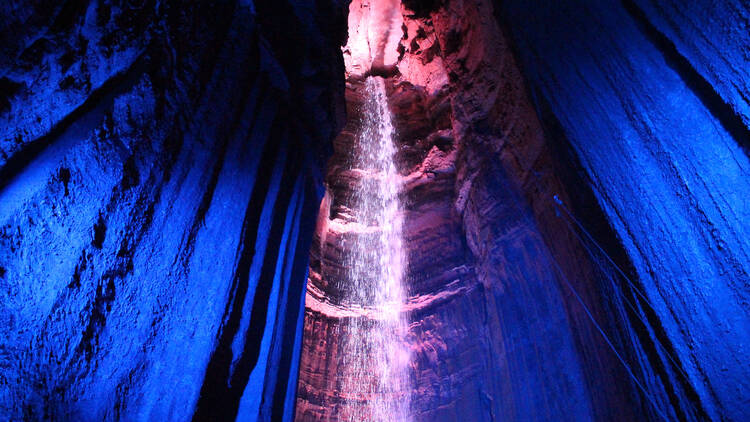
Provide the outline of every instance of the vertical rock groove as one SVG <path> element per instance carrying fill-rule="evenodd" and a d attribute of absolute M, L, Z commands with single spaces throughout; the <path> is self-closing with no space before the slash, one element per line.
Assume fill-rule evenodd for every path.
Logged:
<path fill-rule="evenodd" d="M 642 378 L 652 380 L 655 372 L 659 382 L 649 382 L 650 393 L 662 398 L 664 411 L 676 418 L 683 412 L 685 418 L 738 419 L 748 411 L 739 391 L 726 385 L 744 386 L 750 366 L 736 361 L 743 348 L 748 315 L 746 286 L 750 261 L 743 233 L 747 233 L 747 201 L 739 199 L 747 190 L 748 159 L 740 141 L 746 131 L 734 115 L 742 116 L 742 105 L 732 98 L 726 85 L 742 86 L 748 82 L 731 68 L 743 68 L 733 42 L 741 44 L 746 34 L 734 31 L 735 23 L 724 14 L 726 32 L 720 33 L 707 24 L 692 36 L 668 26 L 669 19 L 685 19 L 665 3 L 661 9 L 647 1 L 637 2 L 644 14 L 618 6 L 540 3 L 533 16 L 520 2 L 503 2 L 503 9 L 510 22 L 529 21 L 529 26 L 510 25 L 531 87 L 545 98 L 582 165 L 597 200 L 631 260 L 638 283 L 654 307 L 650 319 L 658 323 L 642 331 L 675 356 L 688 380 L 673 371 L 663 355 L 642 366 Z M 704 48 L 696 56 L 695 43 L 727 36 L 726 54 L 719 58 L 714 47 Z M 727 10 L 711 8 L 707 2 L 688 2 L 692 12 L 703 8 L 716 19 Z M 734 112 L 714 105 L 724 102 L 733 106 Z M 696 12 L 692 18 L 701 21 L 708 16 Z M 713 56 L 714 69 L 706 66 Z M 742 16 L 742 6 L 734 11 Z"/>
<path fill-rule="evenodd" d="M 105 0 L 68 2 L 54 7 L 40 1 L 0 5 L 1 72 L 0 130 L 0 313 L 4 329 L 0 346 L 0 420 L 204 420 L 211 416 L 248 419 L 291 419 L 296 373 L 286 345 L 297 343 L 302 335 L 297 325 L 312 227 L 322 189 L 319 176 L 331 139 L 343 120 L 340 43 L 342 6 L 336 2 L 318 2 L 313 15 L 299 5 L 275 3 L 298 22 L 280 33 L 247 2 L 111 2 Z M 260 214 L 274 194 L 269 173 L 278 162 L 284 171 L 277 205 L 267 210 L 268 224 L 261 224 Z M 242 400 L 268 387 L 261 404 Z M 254 258 L 264 263 L 249 273 Z M 294 151 L 287 163 L 282 150 Z"/>
<path fill-rule="evenodd" d="M 734 109 L 721 95 L 716 89 L 690 62 L 687 58 L 681 55 L 674 43 L 655 26 L 649 20 L 643 10 L 639 8 L 636 2 L 632 0 L 622 0 L 623 6 L 637 23 L 646 36 L 662 53 L 668 65 L 678 73 L 689 87 L 725 129 L 746 152 L 750 155 L 750 119 L 743 121 L 743 116 Z"/>

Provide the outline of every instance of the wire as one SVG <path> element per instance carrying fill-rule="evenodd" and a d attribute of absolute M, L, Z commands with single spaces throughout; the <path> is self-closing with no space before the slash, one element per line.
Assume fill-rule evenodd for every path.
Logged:
<path fill-rule="evenodd" d="M 655 309 L 652 303 L 638 289 L 632 281 L 607 253 L 600 244 L 596 241 L 591 233 L 587 231 L 580 221 L 567 209 L 557 195 L 553 195 L 554 203 L 562 209 L 565 213 L 598 249 L 607 259 L 617 271 L 628 283 L 631 287 L 646 303 L 651 309 Z M 595 254 L 586 244 L 587 243 L 577 232 L 567 219 L 563 219 L 571 232 L 573 233 L 590 256 L 595 261 L 603 274 L 610 279 L 614 291 L 619 295 L 645 327 L 650 327 L 651 325 L 642 314 L 642 311 L 631 302 L 624 294 L 619 286 L 607 275 L 608 271 L 603 267 L 601 261 Z M 683 376 L 686 382 L 690 382 L 690 378 L 682 366 L 678 363 L 678 359 L 674 357 L 666 347 L 654 336 L 653 343 L 660 348 L 661 351 L 672 364 L 675 370 Z M 700 412 L 691 401 L 686 401 L 695 415 Z M 554 262 L 560 272 L 562 271 L 557 262 Z M 572 288 L 566 278 L 566 283 Z M 556 214 L 560 217 L 560 212 Z"/>
<path fill-rule="evenodd" d="M 666 421 L 670 421 L 669 420 L 658 405 L 653 397 L 649 393 L 637 378 L 631 368 L 616 349 L 611 341 L 594 317 L 592 313 L 579 294 L 570 282 L 554 256 L 552 256 L 552 261 L 564 282 L 570 289 L 583 308 L 586 314 L 619 360 L 635 383 L 653 406 L 655 411 Z"/>
<path fill-rule="evenodd" d="M 642 294 L 637 290 L 633 283 L 614 262 L 613 260 L 593 238 L 593 237 L 579 222 L 577 225 L 597 247 L 600 251 L 627 281 L 630 286 L 643 298 L 651 309 L 655 309 L 652 303 Z M 656 339 L 653 343 L 657 345 L 679 373 L 689 382 L 690 378 L 678 361 L 662 343 Z M 639 320 L 647 327 L 651 325 L 640 312 L 643 312 L 631 302 L 623 293 L 615 283 L 613 283 L 614 289 L 629 307 L 636 315 Z M 584 248 L 599 267 L 603 273 L 607 273 L 600 261 L 586 244 L 586 242 L 570 224 L 566 219 L 566 224 L 573 233 L 579 240 Z M 555 194 L 555 203 L 560 206 L 571 219 L 578 221 L 564 206 Z"/>
<path fill-rule="evenodd" d="M 587 230 L 583 226 L 581 222 L 573 216 L 557 195 L 553 195 L 554 201 L 565 213 L 586 235 L 597 247 L 613 266 L 625 279 L 639 296 L 647 302 L 652 309 L 656 309 L 651 302 L 630 279 L 624 272 L 604 250 Z"/>

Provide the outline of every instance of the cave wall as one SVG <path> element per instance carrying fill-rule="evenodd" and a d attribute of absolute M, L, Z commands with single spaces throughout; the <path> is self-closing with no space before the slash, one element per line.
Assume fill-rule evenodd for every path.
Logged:
<path fill-rule="evenodd" d="M 740 420 L 747 412 L 747 229 L 747 30 L 747 7 L 735 1 L 715 6 L 705 2 L 586 2 L 456 1 L 446 2 L 404 1 L 396 71 L 365 68 L 353 49 L 344 48 L 345 59 L 358 64 L 347 72 L 347 106 L 352 119 L 338 139 L 326 182 L 329 191 L 312 247 L 297 409 L 297 420 L 336 420 L 339 321 L 343 316 L 330 289 L 342 274 L 335 267 L 343 246 L 340 221 L 347 193 L 357 183 L 343 161 L 356 129 L 359 78 L 369 72 L 387 76 L 390 104 L 397 127 L 406 214 L 405 237 L 409 252 L 408 303 L 414 389 L 412 408 L 415 420 Z M 352 2 L 355 23 L 367 21 L 370 1 Z"/>
<path fill-rule="evenodd" d="M 637 374 L 663 414 L 671 418 L 741 420 L 749 414 L 747 341 L 750 332 L 748 236 L 750 222 L 747 97 L 748 71 L 748 5 L 744 2 L 659 2 L 646 0 L 615 2 L 539 2 L 502 1 L 502 17 L 511 30 L 538 110 L 552 130 L 571 148 L 596 199 L 633 267 L 633 277 L 647 299 L 639 302 L 640 312 L 648 321 L 645 341 L 661 345 L 644 366 L 662 375 Z M 666 349 L 675 361 L 669 362 Z"/>
<path fill-rule="evenodd" d="M 339 47 L 346 39 L 346 2 L 228 1 L 206 2 L 32 1 L 0 5 L 0 326 L 0 418 L 11 420 L 291 420 L 296 402 L 298 420 L 323 420 L 335 412 L 338 338 L 335 286 L 344 234 L 336 218 L 354 181 L 345 162 L 355 129 L 360 81 L 372 61 L 385 77 L 399 135 L 399 166 L 405 185 L 410 331 L 415 420 L 702 420 L 742 420 L 748 410 L 748 268 L 749 197 L 748 6 L 743 2 L 625 0 L 620 2 L 481 0 L 405 1 L 390 25 L 365 35 L 395 51 L 369 51 L 354 71 L 345 70 Z M 344 125 L 344 92 L 352 119 L 335 141 L 332 161 L 330 143 Z M 354 1 L 362 10 L 350 18 L 366 19 L 369 1 Z M 565 217 L 566 209 L 581 220 L 581 227 Z M 587 237 L 590 231 L 612 261 Z"/>
<path fill-rule="evenodd" d="M 628 321 L 607 298 L 608 286 L 602 287 L 594 263 L 564 221 L 555 215 L 553 195 L 567 199 L 567 189 L 577 189 L 574 171 L 558 164 L 555 147 L 546 137 L 491 1 L 453 2 L 417 12 L 408 3 L 401 9 L 403 37 L 398 45 L 397 73 L 386 80 L 399 151 L 397 158 L 404 186 L 405 238 L 409 265 L 406 283 L 410 296 L 405 308 L 411 322 L 408 341 L 412 350 L 412 409 L 414 420 L 623 420 L 646 419 L 655 416 L 563 280 L 571 279 L 603 325 L 623 327 L 617 340 L 631 347 L 633 333 Z M 328 191 L 312 247 L 296 420 L 337 420 L 337 407 L 345 393 L 336 390 L 342 362 L 340 324 L 349 315 L 338 303 L 335 289 L 344 274 L 338 266 L 347 240 L 359 234 L 346 226 L 347 199 L 360 180 L 346 165 L 358 123 L 362 76 L 368 74 L 351 46 L 344 49 L 345 61 L 358 64 L 348 68 L 347 98 L 348 124 L 335 142 L 326 180 Z M 367 0 L 351 3 L 349 24 L 370 21 Z"/>
<path fill-rule="evenodd" d="M 345 40 L 345 4 L 334 1 L 305 5 L 285 1 L 143 2 L 59 1 L 4 2 L 0 8 L 0 355 L 0 420 L 290 420 L 293 408 L 302 319 L 302 301 L 310 240 L 322 190 L 322 168 L 330 152 L 330 141 L 344 123 L 341 45 Z"/>

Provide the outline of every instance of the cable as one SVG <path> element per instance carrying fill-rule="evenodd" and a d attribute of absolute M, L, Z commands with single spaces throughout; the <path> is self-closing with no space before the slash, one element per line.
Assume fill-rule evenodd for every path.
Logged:
<path fill-rule="evenodd" d="M 604 250 L 587 230 L 583 226 L 581 222 L 573 216 L 557 195 L 553 195 L 554 202 L 562 209 L 587 236 L 607 258 L 615 268 L 626 280 L 638 295 L 642 297 L 649 305 L 652 309 L 656 309 L 648 298 L 641 292 L 624 272 Z"/>
<path fill-rule="evenodd" d="M 597 264 L 604 276 L 610 279 L 614 291 L 619 295 L 645 327 L 649 327 L 650 325 L 641 312 L 624 294 L 619 286 L 607 275 L 608 271 L 603 267 L 601 261 L 595 254 L 586 244 L 587 243 L 578 233 L 568 220 L 564 219 L 569 229 L 573 233 L 590 256 Z M 557 195 L 553 195 L 554 201 L 576 225 L 580 230 L 584 232 L 590 241 L 596 245 L 599 250 L 623 277 L 638 295 L 645 300 L 647 305 L 654 309 L 653 305 L 638 289 L 630 279 L 616 264 L 603 248 L 585 228 L 582 224 L 564 205 Z M 683 376 L 686 382 L 690 382 L 690 378 L 678 361 L 662 343 L 654 335 L 653 342 L 661 351 L 672 364 L 675 370 Z M 687 403 L 694 414 L 700 413 L 691 401 L 687 401 Z M 555 262 L 559 269 L 559 265 Z"/>
<path fill-rule="evenodd" d="M 634 382 L 652 404 L 655 410 L 665 421 L 669 421 L 656 402 L 637 378 L 631 368 L 616 349 L 609 338 L 595 319 L 592 313 L 570 282 L 562 269 L 557 262 L 554 256 L 551 256 L 553 263 L 559 272 L 561 277 L 565 283 L 570 289 L 583 308 L 586 314 L 604 339 L 618 359 L 623 365 Z"/>
<path fill-rule="evenodd" d="M 601 252 L 627 281 L 630 286 L 643 298 L 651 309 L 655 309 L 652 303 L 642 294 L 637 290 L 633 283 L 613 261 L 612 259 L 594 239 L 592 235 L 578 222 L 577 225 L 597 247 Z M 656 338 L 653 344 L 657 345 L 679 373 L 684 377 L 687 382 L 691 379 L 673 355 Z M 651 326 L 641 314 L 641 312 L 622 292 L 614 282 L 615 290 L 634 313 L 644 326 Z M 604 274 L 606 271 L 601 265 L 600 260 L 596 257 L 594 253 L 586 244 L 586 242 L 570 224 L 566 219 L 566 224 L 581 243 L 584 248 L 599 267 Z M 564 206 L 555 194 L 555 202 L 562 207 L 568 216 L 575 221 L 578 221 Z"/>

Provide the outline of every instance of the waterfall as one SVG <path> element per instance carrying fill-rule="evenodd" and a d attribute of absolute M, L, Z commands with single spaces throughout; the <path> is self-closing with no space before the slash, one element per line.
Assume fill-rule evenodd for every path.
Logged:
<path fill-rule="evenodd" d="M 406 294 L 403 284 L 405 261 L 402 235 L 403 217 L 399 199 L 400 179 L 394 161 L 395 148 L 393 143 L 394 131 L 387 102 L 384 80 L 379 77 L 369 77 L 365 82 L 365 100 L 360 126 L 355 141 L 351 163 L 352 171 L 359 175 L 360 182 L 349 201 L 350 219 L 361 228 L 346 244 L 347 257 L 344 263 L 346 285 L 342 289 L 345 303 L 355 312 L 342 326 L 342 368 L 339 372 L 339 390 L 343 398 L 337 413 L 341 421 L 409 421 L 410 387 L 408 372 L 409 354 L 405 339 L 409 327 L 403 311 Z"/>

